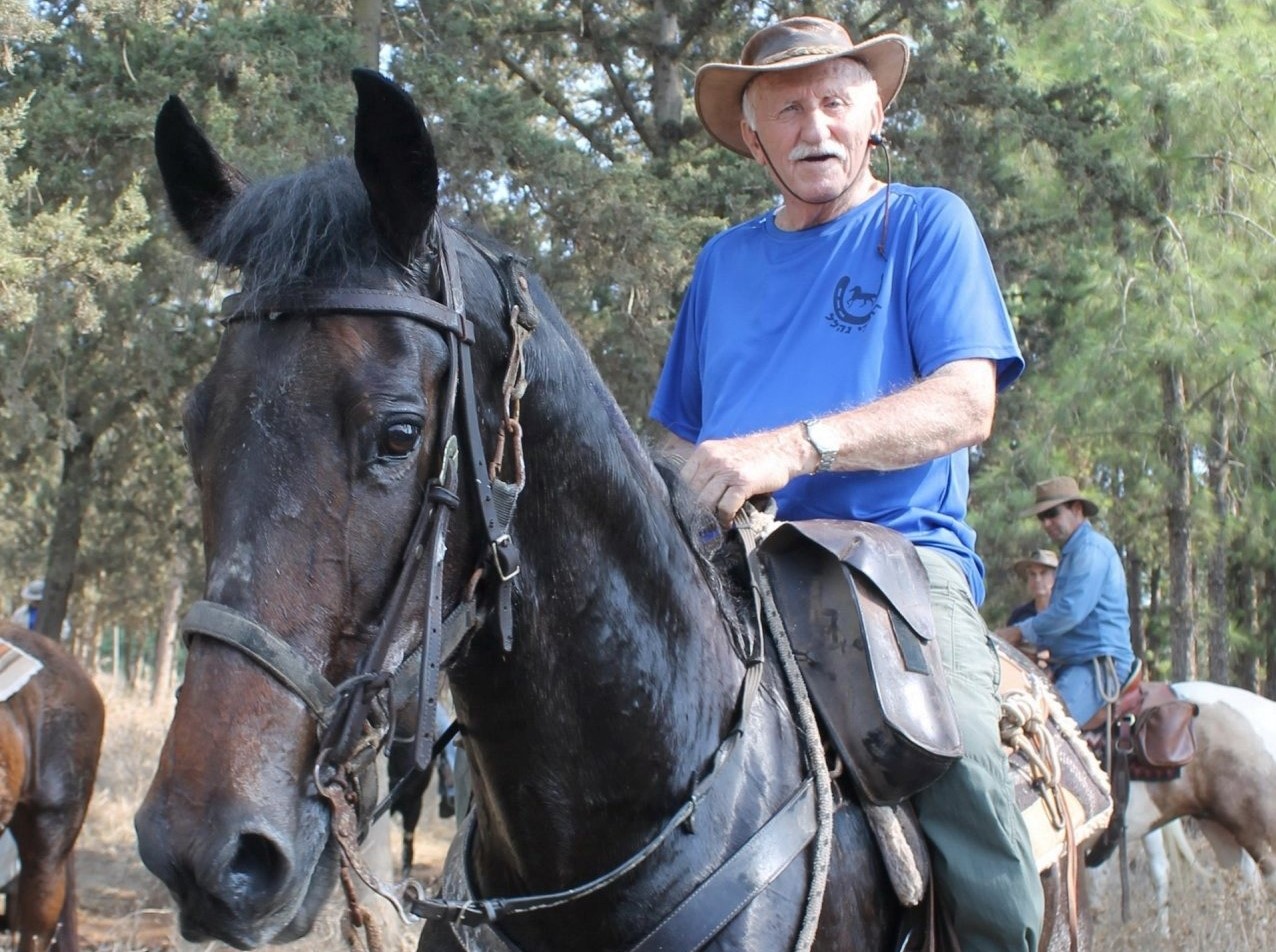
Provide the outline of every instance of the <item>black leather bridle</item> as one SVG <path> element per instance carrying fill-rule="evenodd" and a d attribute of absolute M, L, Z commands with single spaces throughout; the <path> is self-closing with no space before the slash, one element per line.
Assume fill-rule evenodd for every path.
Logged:
<path fill-rule="evenodd" d="M 514 340 L 506 382 L 506 415 L 495 463 L 504 455 L 506 430 L 513 430 L 518 475 L 514 484 L 500 482 L 490 468 L 481 438 L 471 353 L 473 326 L 467 318 L 457 255 L 458 233 L 441 224 L 434 233 L 439 247 L 442 303 L 420 293 L 371 289 L 309 288 L 275 296 L 232 294 L 222 303 L 223 323 L 290 316 L 361 315 L 405 317 L 441 332 L 448 346 L 448 370 L 439 405 L 441 413 L 433 450 L 438 469 L 428 481 L 394 581 L 378 620 L 367 629 L 368 645 L 351 677 L 335 686 L 297 650 L 261 624 L 222 604 L 198 601 L 181 622 L 185 640 L 201 635 L 231 646 L 265 669 L 301 700 L 316 719 L 320 741 L 314 779 L 321 790 L 337 774 L 356 779 L 370 767 L 385 732 L 370 729 L 378 696 L 388 687 L 395 672 L 384 667 L 411 592 L 420 579 L 426 587 L 428 606 L 421 642 L 419 709 L 414 732 L 413 761 L 423 770 L 432 758 L 440 663 L 487 620 L 492 609 L 478 605 L 476 590 L 479 577 L 495 585 L 494 608 L 504 649 L 511 650 L 513 634 L 512 584 L 520 569 L 519 552 L 508 530 L 522 479 L 516 403 L 522 388 L 522 343 L 538 322 L 521 261 L 511 255 L 499 258 L 474 245 L 493 265 L 507 297 Z M 485 545 L 468 592 L 445 619 L 442 601 L 443 561 L 450 515 L 461 505 L 461 480 L 468 482 L 478 508 Z M 365 827 L 374 810 L 360 796 L 358 808 Z"/>

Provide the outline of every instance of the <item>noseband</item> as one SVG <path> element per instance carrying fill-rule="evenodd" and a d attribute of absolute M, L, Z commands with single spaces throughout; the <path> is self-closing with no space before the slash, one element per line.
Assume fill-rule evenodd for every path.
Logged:
<path fill-rule="evenodd" d="M 428 606 L 421 642 L 419 706 L 413 744 L 413 762 L 423 770 L 432 757 L 440 664 L 486 621 L 492 611 L 478 604 L 477 585 L 484 578 L 495 587 L 495 612 L 504 651 L 513 649 L 512 581 L 519 573 L 519 554 L 508 530 L 523 481 L 518 406 L 524 384 L 522 345 L 538 322 L 522 261 L 511 254 L 498 258 L 476 243 L 470 244 L 491 263 L 505 293 L 513 341 L 504 387 L 504 421 L 493 462 L 498 467 L 505 457 L 507 435 L 515 471 L 513 484 L 499 480 L 482 446 L 472 360 L 473 326 L 466 316 L 456 245 L 460 235 L 443 224 L 437 229 L 443 302 L 418 293 L 370 289 L 307 289 L 269 298 L 232 294 L 222 303 L 223 323 L 297 316 L 358 315 L 404 317 L 441 332 L 448 346 L 448 367 L 434 452 L 439 466 L 427 484 L 392 587 L 377 621 L 367 629 L 367 647 L 352 676 L 336 686 L 291 645 L 259 623 L 226 606 L 208 601 L 196 602 L 181 623 L 185 640 L 202 635 L 233 647 L 267 671 L 304 703 L 316 719 L 320 741 L 314 781 L 321 792 L 337 777 L 356 779 L 367 772 L 388 732 L 373 722 L 383 720 L 375 706 L 396 672 L 385 669 L 386 658 L 398 632 L 408 597 L 420 576 L 426 587 Z M 450 515 L 460 506 L 463 467 L 480 513 L 485 546 L 465 595 L 445 619 L 441 581 Z M 374 814 L 365 797 L 356 796 L 362 828 Z"/>

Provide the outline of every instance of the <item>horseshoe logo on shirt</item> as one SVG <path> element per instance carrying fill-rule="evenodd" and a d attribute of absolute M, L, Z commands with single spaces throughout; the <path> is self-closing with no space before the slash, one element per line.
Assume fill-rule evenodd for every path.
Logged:
<path fill-rule="evenodd" d="M 837 323 L 858 327 L 867 323 L 877 309 L 880 289 L 870 292 L 866 291 L 859 285 L 851 286 L 851 277 L 843 276 L 836 285 L 833 297 L 833 313 L 830 317 L 830 323 Z"/>

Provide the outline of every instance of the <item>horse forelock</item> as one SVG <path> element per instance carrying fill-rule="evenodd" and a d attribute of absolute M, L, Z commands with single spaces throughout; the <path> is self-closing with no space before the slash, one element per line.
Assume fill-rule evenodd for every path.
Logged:
<path fill-rule="evenodd" d="M 373 222 L 368 195 L 351 159 L 339 157 L 295 172 L 250 184 L 224 211 L 201 243 L 201 250 L 214 261 L 240 269 L 246 304 L 254 298 L 270 298 L 300 287 L 384 287 L 389 278 L 406 287 L 424 280 L 425 267 L 410 272 L 393 263 L 385 253 Z"/>

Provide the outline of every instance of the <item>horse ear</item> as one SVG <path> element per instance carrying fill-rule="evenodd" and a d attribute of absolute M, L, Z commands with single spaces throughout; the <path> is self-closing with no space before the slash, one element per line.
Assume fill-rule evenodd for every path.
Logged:
<path fill-rule="evenodd" d="M 248 185 L 248 180 L 235 168 L 222 160 L 193 119 L 191 114 L 179 97 L 171 95 L 160 111 L 155 126 L 155 149 L 157 161 L 172 212 L 185 233 L 198 246 L 227 206 Z"/>
<path fill-rule="evenodd" d="M 351 72 L 358 96 L 355 136 L 355 162 L 371 204 L 373 222 L 383 242 L 396 261 L 408 265 L 421 250 L 425 231 L 437 208 L 438 190 L 438 167 L 433 145 L 420 113 L 411 97 L 397 85 L 372 69 L 356 69 Z"/>

